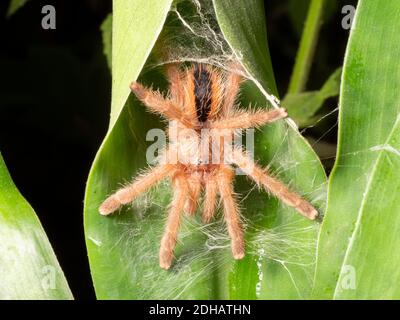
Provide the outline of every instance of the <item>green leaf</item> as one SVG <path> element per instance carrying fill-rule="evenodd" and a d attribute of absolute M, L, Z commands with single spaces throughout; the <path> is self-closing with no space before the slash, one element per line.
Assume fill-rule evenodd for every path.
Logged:
<path fill-rule="evenodd" d="M 88 179 L 85 202 L 85 234 L 93 280 L 98 298 L 103 299 L 203 299 L 306 298 L 311 292 L 315 255 L 315 248 L 318 224 L 304 219 L 293 210 L 281 205 L 278 200 L 254 189 L 253 185 L 243 177 L 238 177 L 235 187 L 241 197 L 241 205 L 247 226 L 246 238 L 248 254 L 244 260 L 237 262 L 232 259 L 229 247 L 229 240 L 220 215 L 214 224 L 203 226 L 198 218 L 184 217 L 175 254 L 177 258 L 169 271 L 162 270 L 158 263 L 158 250 L 171 193 L 168 182 L 162 184 L 134 202 L 132 208 L 124 207 L 119 214 L 108 217 L 99 216 L 98 209 L 103 200 L 121 184 L 131 180 L 141 169 L 146 168 L 146 149 L 152 142 L 146 141 L 146 134 L 150 129 L 163 127 L 156 116 L 150 114 L 131 96 L 115 124 L 109 132 L 96 157 Z M 247 106 L 250 102 L 263 106 L 275 101 L 267 92 L 277 93 L 267 43 L 263 3 L 257 0 L 245 1 L 214 1 L 214 6 L 218 23 L 226 40 L 236 55 L 242 57 L 242 63 L 252 78 L 243 85 L 242 105 Z M 255 155 L 262 165 L 269 164 L 272 172 L 310 200 L 323 211 L 325 196 L 325 175 L 319 160 L 308 144 L 291 125 L 282 121 L 267 127 L 257 134 Z M 146 70 L 138 81 L 164 90 L 167 84 L 159 69 Z M 132 57 L 132 50 L 123 46 L 113 37 L 113 69 L 119 56 Z M 113 86 L 127 86 L 134 78 L 123 80 L 113 82 Z M 135 12 L 131 11 L 130 28 L 138 24 Z M 136 37 L 154 37 L 149 31 L 138 33 Z M 120 27 L 115 21 L 120 18 L 114 10 L 114 29 Z M 147 17 L 142 23 L 148 23 L 151 18 Z M 113 88 L 113 93 L 119 92 L 119 88 Z M 122 31 L 113 30 L 113 35 Z M 144 60 L 137 67 L 144 65 Z"/>
<path fill-rule="evenodd" d="M 125 104 L 130 92 L 129 85 L 132 81 L 136 80 L 147 59 L 162 28 L 167 14 L 173 0 L 148 1 L 144 0 L 132 1 L 134 0 L 113 0 L 113 12 L 114 18 L 112 22 L 113 26 L 112 33 L 113 48 L 118 48 L 112 51 L 112 97 L 110 121 L 110 129 L 114 125 Z"/>
<path fill-rule="evenodd" d="M 396 86 L 400 80 L 400 72 L 395 68 L 400 54 L 400 7 L 397 0 L 389 0 L 384 2 L 360 0 L 358 7 L 346 54 L 340 100 L 338 156 L 329 183 L 328 210 L 321 229 L 318 250 L 318 258 L 314 296 L 321 299 L 400 299 L 400 273 L 397 254 L 400 248 L 400 204 L 398 200 L 400 189 L 400 130 L 399 125 L 400 93 Z"/>
<path fill-rule="evenodd" d="M 339 93 L 340 89 L 341 67 L 332 74 L 319 91 L 311 91 L 294 94 L 287 94 L 282 101 L 282 105 L 287 109 L 289 114 L 296 122 L 300 127 L 304 127 L 315 122 L 314 116 L 323 105 L 328 98 L 336 97 Z"/>
<path fill-rule="evenodd" d="M 29 0 L 11 0 L 7 11 L 7 17 L 9 17 L 13 15 L 16 11 L 26 4 Z"/>
<path fill-rule="evenodd" d="M 0 253 L 0 300 L 9 299 L 15 300 L 28 299 L 73 299 L 73 298 L 63 273 L 44 231 L 34 211 L 18 191 L 11 178 L 0 153 Z"/>

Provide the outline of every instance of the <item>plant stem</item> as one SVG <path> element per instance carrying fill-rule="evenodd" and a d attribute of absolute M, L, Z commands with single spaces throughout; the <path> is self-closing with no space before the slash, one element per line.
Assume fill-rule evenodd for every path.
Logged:
<path fill-rule="evenodd" d="M 292 74 L 289 86 L 288 93 L 293 94 L 302 92 L 305 88 L 308 78 L 316 46 L 321 25 L 322 25 L 322 19 L 325 3 L 326 5 L 326 0 L 312 0 L 310 4 L 301 40 L 299 49 L 297 53 L 295 65 Z"/>

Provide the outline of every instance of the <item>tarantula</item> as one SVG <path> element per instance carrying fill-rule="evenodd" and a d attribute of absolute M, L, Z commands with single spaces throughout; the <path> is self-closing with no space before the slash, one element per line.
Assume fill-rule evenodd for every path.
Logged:
<path fill-rule="evenodd" d="M 258 184 L 309 219 L 316 219 L 318 211 L 308 202 L 292 191 L 280 181 L 269 174 L 267 170 L 260 167 L 240 148 L 229 146 L 226 142 L 220 143 L 221 138 L 229 141 L 238 129 L 244 129 L 261 126 L 283 118 L 287 116 L 285 109 L 243 111 L 236 108 L 235 103 L 242 79 L 239 74 L 232 72 L 225 72 L 205 64 L 194 64 L 184 70 L 174 65 L 168 67 L 167 72 L 170 85 L 168 97 L 163 97 L 160 93 L 147 88 L 136 82 L 131 84 L 131 89 L 138 99 L 153 112 L 158 113 L 171 122 L 178 135 L 172 135 L 169 131 L 169 144 L 162 154 L 158 165 L 152 168 L 145 174 L 137 178 L 132 184 L 120 189 L 104 201 L 99 209 L 100 214 L 108 215 L 117 210 L 120 206 L 128 203 L 164 178 L 170 177 L 172 181 L 173 196 L 165 229 L 161 242 L 159 254 L 160 268 L 169 269 L 172 261 L 181 219 L 183 212 L 193 216 L 196 212 L 200 195 L 204 192 L 202 219 L 207 224 L 215 213 L 218 193 L 222 201 L 225 221 L 231 240 L 231 248 L 234 259 L 242 259 L 245 254 L 245 245 L 239 210 L 235 199 L 233 186 L 234 172 L 232 165 L 236 166 Z"/>

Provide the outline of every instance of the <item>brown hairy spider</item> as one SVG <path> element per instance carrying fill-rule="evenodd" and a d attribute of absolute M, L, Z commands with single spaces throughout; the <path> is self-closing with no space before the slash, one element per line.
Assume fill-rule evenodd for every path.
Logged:
<path fill-rule="evenodd" d="M 238 206 L 235 199 L 233 186 L 234 172 L 232 165 L 237 166 L 256 183 L 263 187 L 289 206 L 294 207 L 301 215 L 314 220 L 318 214 L 317 210 L 308 202 L 292 191 L 280 181 L 269 174 L 267 170 L 256 165 L 253 161 L 240 147 L 230 147 L 230 152 L 225 152 L 230 146 L 226 143 L 220 144 L 221 137 L 228 140 L 240 129 L 254 128 L 288 116 L 285 109 L 243 111 L 235 107 L 235 103 L 242 77 L 235 73 L 225 73 L 205 64 L 195 64 L 184 71 L 175 66 L 168 67 L 168 77 L 170 84 L 170 91 L 167 98 L 158 93 L 147 88 L 136 82 L 132 83 L 131 88 L 136 97 L 153 112 L 161 114 L 165 118 L 173 121 L 177 136 L 169 134 L 169 143 L 159 164 L 135 180 L 132 184 L 120 189 L 104 201 L 98 211 L 103 215 L 108 215 L 117 210 L 120 206 L 128 203 L 166 177 L 171 177 L 173 189 L 173 198 L 169 209 L 169 213 L 159 252 L 160 266 L 165 269 L 170 268 L 177 239 L 182 213 L 194 215 L 196 211 L 201 192 L 205 193 L 202 217 L 205 224 L 211 220 L 216 210 L 216 201 L 219 193 L 224 209 L 224 217 L 231 240 L 231 247 L 234 259 L 242 259 L 245 254 L 245 245 Z"/>

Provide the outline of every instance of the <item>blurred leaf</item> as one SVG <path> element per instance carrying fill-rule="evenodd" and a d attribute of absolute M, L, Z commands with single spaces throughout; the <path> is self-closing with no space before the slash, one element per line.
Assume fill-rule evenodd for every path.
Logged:
<path fill-rule="evenodd" d="M 311 0 L 308 11 L 300 43 L 290 81 L 288 90 L 288 94 L 296 94 L 302 92 L 306 87 L 311 67 L 313 60 L 321 26 L 322 26 L 323 15 L 327 0 Z"/>
<path fill-rule="evenodd" d="M 0 300 L 9 299 L 15 300 L 28 299 L 73 299 L 72 295 L 65 278 L 44 231 L 34 211 L 18 191 L 11 179 L 0 153 L 0 234 L 1 238 L 0 245 Z"/>
<path fill-rule="evenodd" d="M 287 109 L 291 118 L 293 118 L 300 127 L 304 127 L 314 122 L 314 116 L 323 105 L 328 98 L 336 97 L 339 93 L 340 89 L 341 67 L 332 74 L 319 91 L 312 91 L 295 94 L 287 94 L 282 101 L 282 105 Z"/>
<path fill-rule="evenodd" d="M 7 11 L 7 17 L 9 17 L 13 15 L 16 11 L 26 4 L 29 0 L 11 0 Z"/>
<path fill-rule="evenodd" d="M 294 29 L 296 33 L 299 37 L 300 39 L 303 29 L 305 20 L 306 20 L 308 8 L 310 3 L 310 0 L 289 0 L 288 5 L 288 14 L 291 21 Z"/>
<path fill-rule="evenodd" d="M 107 60 L 108 65 L 111 71 L 112 67 L 112 14 L 110 13 L 104 20 L 101 26 L 102 37 L 103 47 L 103 51 L 107 59 Z"/>
<path fill-rule="evenodd" d="M 307 14 L 307 10 L 310 4 L 310 0 L 289 0 L 288 5 L 288 10 L 289 16 L 293 25 L 293 27 L 297 35 L 300 37 L 303 30 L 304 22 L 306 18 Z M 325 5 L 323 18 L 324 22 L 331 20 L 338 8 L 338 4 L 339 4 L 337 0 L 327 0 Z"/>
<path fill-rule="evenodd" d="M 399 119 L 400 103 L 400 92 L 398 88 L 400 73 L 393 67 L 397 65 L 400 52 L 400 8 L 398 0 L 389 0 L 384 2 L 360 0 L 358 7 L 346 54 L 340 100 L 338 157 L 329 182 L 328 209 L 321 230 L 318 248 L 318 256 L 314 297 L 321 299 L 400 299 L 400 270 L 398 266 L 398 253 L 400 249 L 400 205 L 398 197 L 400 193 L 400 123 Z"/>
<path fill-rule="evenodd" d="M 232 259 L 229 247 L 229 240 L 220 218 L 213 224 L 202 226 L 199 218 L 184 218 L 175 254 L 177 258 L 169 271 L 161 270 L 158 261 L 158 251 L 171 191 L 168 183 L 164 183 L 134 202 L 132 209 L 124 207 L 119 214 L 108 217 L 99 216 L 98 208 L 107 195 L 116 190 L 120 184 L 128 181 L 146 166 L 146 150 L 151 141 L 145 141 L 148 130 L 162 126 L 157 117 L 148 113 L 134 98 L 130 97 L 119 118 L 106 137 L 94 161 L 87 184 L 85 204 L 85 234 L 92 274 L 97 296 L 102 299 L 197 299 L 303 298 L 310 294 L 313 276 L 316 238 L 318 225 L 303 218 L 294 211 L 280 204 L 278 200 L 258 191 L 242 177 L 238 177 L 236 188 L 242 196 L 241 203 L 244 217 L 249 224 L 246 234 L 248 253 L 244 260 L 237 262 Z M 250 102 L 265 106 L 267 102 L 265 95 L 269 90 L 276 94 L 276 90 L 267 43 L 262 1 L 254 0 L 243 2 L 218 0 L 214 2 L 218 22 L 227 41 L 237 55 L 243 57 L 243 65 L 254 79 L 243 85 L 242 105 L 247 106 Z M 298 132 L 282 120 L 268 127 L 257 135 L 255 155 L 263 165 L 269 164 L 272 171 L 323 210 L 325 195 L 325 175 L 318 158 Z M 139 81 L 164 90 L 167 84 L 157 68 L 141 75 Z M 113 38 L 113 68 L 119 56 L 132 57 L 133 50 L 122 45 Z M 143 21 L 137 20 L 136 13 L 130 11 L 131 18 L 130 28 L 151 19 L 151 15 Z M 113 82 L 113 86 L 128 87 L 133 78 Z M 154 37 L 147 31 L 137 32 L 137 37 Z M 113 30 L 113 34 L 119 34 L 121 30 Z M 114 9 L 114 20 L 118 18 Z M 120 92 L 115 87 L 113 92 Z"/>

